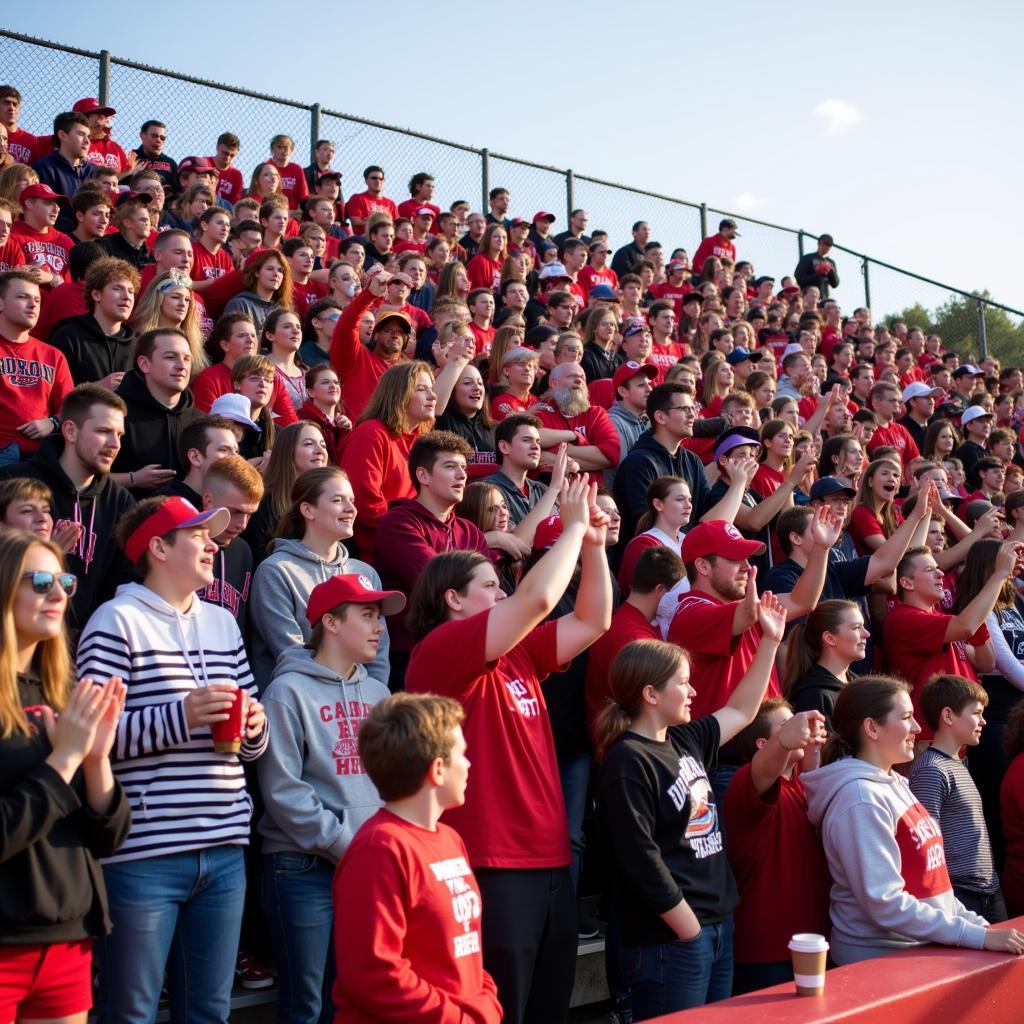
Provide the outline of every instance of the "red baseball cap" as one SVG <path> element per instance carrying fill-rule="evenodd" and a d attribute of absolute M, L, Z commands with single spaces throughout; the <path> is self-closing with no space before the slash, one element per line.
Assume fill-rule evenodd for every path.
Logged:
<path fill-rule="evenodd" d="M 641 364 L 633 360 L 629 360 L 619 366 L 614 373 L 612 380 L 613 391 L 617 391 L 618 387 L 624 385 L 635 376 L 643 375 L 652 380 L 656 379 L 659 373 L 658 368 L 649 363 Z"/>
<path fill-rule="evenodd" d="M 713 520 L 700 523 L 691 529 L 685 536 L 682 544 L 681 557 L 684 564 L 692 563 L 699 557 L 718 555 L 730 560 L 739 561 L 764 553 L 766 549 L 763 543 L 747 540 L 734 525 L 723 520 Z"/>
<path fill-rule="evenodd" d="M 323 616 L 341 605 L 349 603 L 367 604 L 380 602 L 383 615 L 394 615 L 405 609 L 406 601 L 404 595 L 397 591 L 381 591 L 375 590 L 371 581 L 365 574 L 342 574 L 330 578 L 314 588 L 309 597 L 306 614 L 311 625 L 315 625 Z"/>
<path fill-rule="evenodd" d="M 546 518 L 539 523 L 535 531 L 533 545 L 534 551 L 541 551 L 551 547 L 559 538 L 564 530 L 560 515 L 556 513 Z"/>
<path fill-rule="evenodd" d="M 205 526 L 214 538 L 226 529 L 230 521 L 230 512 L 225 507 L 200 511 L 185 498 L 171 495 L 157 509 L 138 525 L 124 543 L 125 554 L 133 564 L 137 563 L 153 538 L 163 536 L 179 529 Z"/>
<path fill-rule="evenodd" d="M 542 211 L 538 211 L 533 218 L 533 223 L 546 219 L 553 222 L 557 220 L 557 218 L 553 213 Z"/>
<path fill-rule="evenodd" d="M 97 99 L 93 97 L 79 99 L 72 107 L 72 111 L 85 114 L 102 114 L 111 116 L 116 114 L 116 108 L 101 105 Z"/>
<path fill-rule="evenodd" d="M 41 199 L 59 202 L 68 202 L 68 197 L 62 194 L 58 194 L 51 189 L 49 185 L 42 183 L 37 183 L 26 186 L 20 193 L 18 199 L 19 203 L 23 204 L 27 199 Z"/>
<path fill-rule="evenodd" d="M 416 216 L 427 216 L 434 217 L 434 211 L 427 207 L 421 207 L 416 210 Z"/>
<path fill-rule="evenodd" d="M 187 156 L 179 162 L 179 175 L 191 172 L 210 172 L 220 175 L 216 166 L 210 159 L 200 156 Z"/>

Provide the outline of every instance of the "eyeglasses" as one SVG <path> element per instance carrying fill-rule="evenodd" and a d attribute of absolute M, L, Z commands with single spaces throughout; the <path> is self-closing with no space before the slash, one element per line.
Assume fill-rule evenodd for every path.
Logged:
<path fill-rule="evenodd" d="M 68 598 L 73 596 L 77 590 L 77 577 L 69 573 L 56 574 L 46 571 L 30 571 L 22 574 L 22 579 L 29 579 L 34 593 L 41 596 L 49 594 L 58 583 Z"/>
<path fill-rule="evenodd" d="M 665 412 L 682 411 L 688 415 L 694 415 L 696 412 L 696 406 L 690 405 L 686 406 L 673 406 L 668 408 Z"/>

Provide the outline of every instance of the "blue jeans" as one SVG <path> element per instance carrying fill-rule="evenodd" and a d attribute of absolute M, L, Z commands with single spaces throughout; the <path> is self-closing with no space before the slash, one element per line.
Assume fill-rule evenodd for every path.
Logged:
<path fill-rule="evenodd" d="M 334 919 L 332 900 L 333 863 L 313 855 L 283 852 L 263 856 L 263 904 L 279 972 L 280 992 L 276 1019 L 281 1024 L 329 1024 L 334 1015 L 331 993 L 335 975 L 332 928 Z"/>
<path fill-rule="evenodd" d="M 570 865 L 570 870 L 574 892 L 578 892 L 578 888 L 584 844 L 583 837 L 583 827 L 586 810 L 591 766 L 591 759 L 589 753 L 570 758 L 559 759 L 558 764 L 561 786 L 566 807 L 571 854 L 573 859 Z"/>
<path fill-rule="evenodd" d="M 19 447 L 16 443 L 12 443 L 0 449 L 0 467 L 16 464 L 22 461 L 22 454 Z"/>
<path fill-rule="evenodd" d="M 624 951 L 626 975 L 631 987 L 632 1006 L 635 1022 L 663 1015 L 702 1006 L 731 996 L 733 976 L 733 922 L 731 917 L 722 922 L 704 926 L 696 938 L 640 947 L 627 947 Z"/>
<path fill-rule="evenodd" d="M 171 1021 L 183 1024 L 224 1024 L 228 1021 L 245 891 L 243 847 L 227 845 L 103 866 L 113 928 L 112 934 L 97 941 L 96 949 L 100 972 L 97 1012 L 100 1024 L 151 1024 L 156 1015 L 165 969 L 168 974 Z"/>

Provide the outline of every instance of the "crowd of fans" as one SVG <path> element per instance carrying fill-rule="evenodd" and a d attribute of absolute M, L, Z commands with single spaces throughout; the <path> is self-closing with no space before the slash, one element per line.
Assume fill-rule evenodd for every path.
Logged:
<path fill-rule="evenodd" d="M 100 1022 L 152 1022 L 163 994 L 174 1021 L 227 1021 L 232 985 L 279 986 L 279 1021 L 560 1022 L 568 1013 L 579 940 L 597 933 L 577 908 L 582 882 L 605 894 L 605 963 L 617 1021 L 640 1020 L 792 979 L 786 943 L 794 932 L 824 933 L 840 966 L 927 941 L 1021 954 L 1024 934 L 989 926 L 1024 912 L 1024 375 L 989 355 L 975 365 L 911 322 L 876 323 L 866 307 L 843 313 L 829 235 L 778 280 L 754 269 L 729 218 L 693 252 L 661 245 L 639 219 L 628 242 L 590 228 L 586 211 L 513 217 L 514 194 L 495 187 L 485 213 L 460 200 L 439 206 L 431 173 L 416 173 L 396 203 L 379 165 L 364 169 L 365 189 L 344 199 L 329 140 L 303 168 L 287 135 L 275 135 L 247 181 L 235 164 L 243 143 L 225 131 L 210 156 L 172 157 L 174 128 L 150 119 L 129 151 L 111 139 L 113 109 L 85 97 L 38 138 L 20 127 L 21 93 L 0 85 L 0 881 L 0 1019 L 83 1021 L 95 998 Z M 238 737 L 226 747 L 213 736 L 240 711 Z"/>

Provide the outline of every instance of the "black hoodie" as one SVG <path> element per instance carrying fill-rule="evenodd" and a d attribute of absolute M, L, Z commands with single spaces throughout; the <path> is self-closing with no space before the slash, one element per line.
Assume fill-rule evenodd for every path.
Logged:
<path fill-rule="evenodd" d="M 65 442 L 61 435 L 52 435 L 45 439 L 30 460 L 6 468 L 2 476 L 34 479 L 46 484 L 53 493 L 51 510 L 55 527 L 71 522 L 82 523 L 85 532 L 76 547 L 66 555 L 67 569 L 78 577 L 78 589 L 71 602 L 72 626 L 81 629 L 97 606 L 112 596 L 117 586 L 135 579 L 132 567 L 114 540 L 114 529 L 121 516 L 135 505 L 135 499 L 106 474 L 96 474 L 90 484 L 79 492 L 60 464 Z"/>
<path fill-rule="evenodd" d="M 129 325 L 123 325 L 116 335 L 107 336 L 92 314 L 88 313 L 64 320 L 57 326 L 51 335 L 49 343 L 65 354 L 75 385 L 87 382 L 97 382 L 114 372 L 127 372 L 131 367 L 131 348 L 136 334 Z"/>
<path fill-rule="evenodd" d="M 38 679 L 18 676 L 19 697 L 29 719 L 30 735 L 15 734 L 0 741 L 0 793 L 8 810 L 0 820 L 0 890 L 4 895 L 0 907 L 0 945 L 72 942 L 110 932 L 105 886 L 98 858 L 112 854 L 124 841 L 130 829 L 130 810 L 121 784 L 115 780 L 110 809 L 102 816 L 88 807 L 82 771 L 77 771 L 70 785 L 45 761 L 52 749 L 45 733 L 39 706 L 44 703 Z"/>
<path fill-rule="evenodd" d="M 194 405 L 190 390 L 183 392 L 175 408 L 169 408 L 157 400 L 148 390 L 144 377 L 135 369 L 131 369 L 125 376 L 116 392 L 127 403 L 126 431 L 120 452 L 113 466 L 113 471 L 118 473 L 136 471 L 153 464 L 174 470 L 177 476 L 182 477 L 186 474 L 178 453 L 180 435 L 187 426 L 203 415 Z M 150 493 L 136 489 L 134 493 L 139 497 Z"/>

